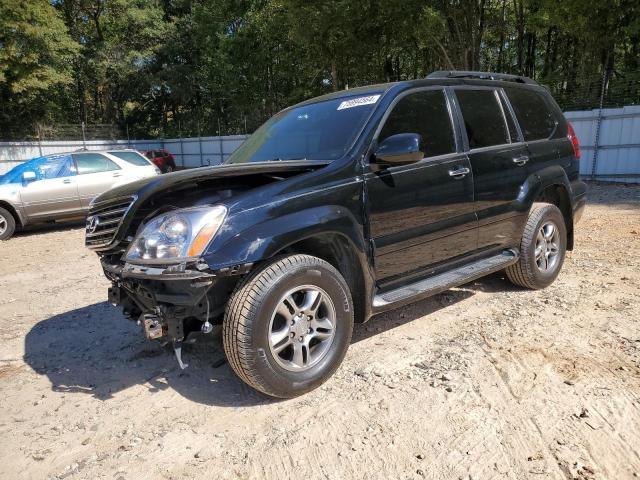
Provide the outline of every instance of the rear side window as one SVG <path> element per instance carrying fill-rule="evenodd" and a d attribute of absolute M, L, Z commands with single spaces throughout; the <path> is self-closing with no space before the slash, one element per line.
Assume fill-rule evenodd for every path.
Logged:
<path fill-rule="evenodd" d="M 379 135 L 379 142 L 395 134 L 408 133 L 416 133 L 422 135 L 422 143 L 421 148 L 426 158 L 455 152 L 455 140 L 451 121 L 444 92 L 440 90 L 430 90 L 413 93 L 404 97 L 395 105 Z"/>
<path fill-rule="evenodd" d="M 515 113 L 523 134 L 525 140 L 529 141 L 549 138 L 554 132 L 557 125 L 557 121 L 553 113 L 542 95 L 534 91 L 525 89 L 508 89 L 507 95 Z"/>
<path fill-rule="evenodd" d="M 110 151 L 108 153 L 129 163 L 136 166 L 149 166 L 149 162 L 140 154 L 135 152 L 127 151 Z"/>
<path fill-rule="evenodd" d="M 89 174 L 121 169 L 118 165 L 103 155 L 96 153 L 83 153 L 81 154 L 73 154 L 73 156 L 77 166 L 77 171 L 78 175 Z"/>
<path fill-rule="evenodd" d="M 496 145 L 500 145 L 509 143 L 509 137 L 502 110 L 495 93 L 494 90 L 461 89 L 456 91 L 456 95 L 462 113 L 470 149 L 487 147 Z"/>

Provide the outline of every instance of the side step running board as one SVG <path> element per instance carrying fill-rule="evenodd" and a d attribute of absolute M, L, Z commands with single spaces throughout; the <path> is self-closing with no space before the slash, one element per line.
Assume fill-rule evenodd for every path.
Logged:
<path fill-rule="evenodd" d="M 519 253 L 515 250 L 506 250 L 500 254 L 468 264 L 447 272 L 423 279 L 415 283 L 374 296 L 373 305 L 374 309 L 384 309 L 398 303 L 404 303 L 415 297 L 425 297 L 439 293 L 500 270 L 518 261 Z"/>

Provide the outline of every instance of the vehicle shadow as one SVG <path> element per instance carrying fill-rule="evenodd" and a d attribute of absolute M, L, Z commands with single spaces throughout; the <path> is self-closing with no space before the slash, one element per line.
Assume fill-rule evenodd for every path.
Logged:
<path fill-rule="evenodd" d="M 153 341 L 146 340 L 137 324 L 123 318 L 120 309 L 112 307 L 106 301 L 66 312 L 41 321 L 28 332 L 25 338 L 25 361 L 36 373 L 47 376 L 54 391 L 87 394 L 101 400 L 108 400 L 116 393 L 136 385 L 144 385 L 151 393 L 172 388 L 188 399 L 202 404 L 224 406 L 248 406 L 270 403 L 275 401 L 253 390 L 236 377 L 225 360 L 219 330 L 208 336 L 200 336 L 197 343 L 184 345 L 183 357 L 190 366 L 183 372 L 178 366 L 172 350 Z"/>
<path fill-rule="evenodd" d="M 116 393 L 136 385 L 143 385 L 152 393 L 171 388 L 190 400 L 207 405 L 242 407 L 272 403 L 277 401 L 261 394 L 249 387 L 235 375 L 225 360 L 219 327 L 210 336 L 198 335 L 196 344 L 186 344 L 183 349 L 184 359 L 190 366 L 185 370 L 180 370 L 171 349 L 145 339 L 138 325 L 123 318 L 120 310 L 102 302 L 53 316 L 36 324 L 26 335 L 24 360 L 36 373 L 47 376 L 52 385 L 52 390 L 59 392 L 87 394 L 106 402 Z M 479 291 L 502 291 L 514 288 L 497 274 L 425 300 L 377 316 L 367 323 L 355 325 L 352 343 L 356 343 L 381 333 L 437 312 L 474 295 Z"/>
<path fill-rule="evenodd" d="M 54 232 L 62 232 L 79 229 L 85 227 L 85 219 L 77 219 L 63 222 L 49 223 L 45 223 L 30 225 L 17 230 L 14 234 L 13 238 L 21 237 L 44 233 Z"/>

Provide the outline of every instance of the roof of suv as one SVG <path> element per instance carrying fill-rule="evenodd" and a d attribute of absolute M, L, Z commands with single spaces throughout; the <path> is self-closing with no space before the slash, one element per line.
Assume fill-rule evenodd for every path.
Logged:
<path fill-rule="evenodd" d="M 334 92 L 313 98 L 299 103 L 294 106 L 299 106 L 356 95 L 377 94 L 383 94 L 391 90 L 401 91 L 406 89 L 419 87 L 457 85 L 467 85 L 501 87 L 506 86 L 518 88 L 533 88 L 547 92 L 543 87 L 533 80 L 527 77 L 489 72 L 451 71 L 438 71 L 431 74 L 427 77 L 422 79 L 408 80 L 370 85 Z"/>

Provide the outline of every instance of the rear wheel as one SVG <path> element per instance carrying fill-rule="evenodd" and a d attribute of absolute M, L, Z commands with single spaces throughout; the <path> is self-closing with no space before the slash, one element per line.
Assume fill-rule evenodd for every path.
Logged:
<path fill-rule="evenodd" d="M 250 275 L 236 288 L 228 305 L 223 324 L 223 344 L 230 364 L 238 376 L 249 385 L 268 395 L 281 398 L 289 398 L 308 392 L 326 381 L 338 367 L 345 355 L 350 342 L 353 326 L 353 310 L 351 296 L 345 280 L 335 268 L 321 259 L 306 255 L 293 255 L 279 259 Z"/>
<path fill-rule="evenodd" d="M 565 259 L 567 233 L 563 215 L 555 205 L 544 203 L 535 203 L 528 217 L 521 242 L 519 261 L 505 270 L 509 280 L 515 284 L 526 288 L 535 289 L 545 288 L 557 278 Z"/>
<path fill-rule="evenodd" d="M 10 238 L 13 234 L 15 232 L 16 224 L 15 220 L 12 214 L 4 208 L 0 208 L 0 240 L 6 240 Z"/>

